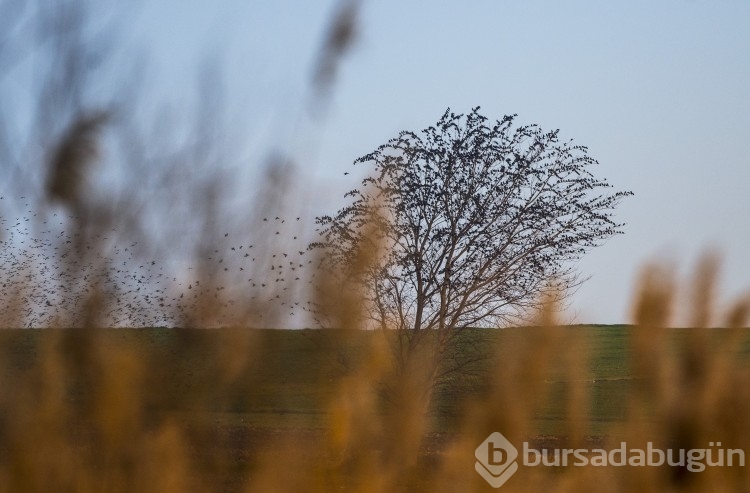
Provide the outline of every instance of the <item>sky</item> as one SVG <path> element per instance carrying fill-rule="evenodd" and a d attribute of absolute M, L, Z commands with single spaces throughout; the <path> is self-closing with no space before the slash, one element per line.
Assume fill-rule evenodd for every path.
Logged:
<path fill-rule="evenodd" d="M 312 69 L 335 2 L 224 0 L 210 3 L 193 0 L 149 0 L 130 16 L 123 31 L 123 43 L 146 58 L 154 97 L 188 102 L 202 66 L 220 72 L 230 116 L 240 122 L 239 146 L 250 162 L 281 148 L 292 153 L 308 190 L 318 196 L 321 210 L 339 205 L 342 194 L 357 185 L 356 173 L 344 177 L 354 161 L 403 130 L 420 130 L 434 123 L 447 108 L 463 113 L 478 105 L 490 119 L 517 113 L 519 123 L 535 123 L 546 129 L 560 129 L 560 136 L 586 146 L 600 164 L 592 171 L 619 189 L 634 191 L 616 210 L 616 220 L 625 223 L 624 233 L 590 252 L 578 265 L 581 275 L 589 279 L 572 295 L 566 321 L 578 323 L 628 323 L 635 284 L 646 262 L 671 263 L 683 277 L 690 273 L 701 253 L 712 247 L 723 255 L 720 299 L 728 302 L 750 289 L 750 259 L 746 253 L 750 240 L 750 144 L 750 2 L 685 0 L 609 2 L 593 1 L 534 1 L 408 2 L 385 0 L 362 2 L 356 44 L 343 60 L 323 115 L 310 112 Z"/>

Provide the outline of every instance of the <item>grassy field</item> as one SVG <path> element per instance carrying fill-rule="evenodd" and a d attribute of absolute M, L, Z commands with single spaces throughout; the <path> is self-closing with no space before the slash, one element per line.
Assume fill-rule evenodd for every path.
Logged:
<path fill-rule="evenodd" d="M 238 348 L 222 348 L 222 331 L 154 328 L 150 329 L 116 329 L 100 331 L 100 343 L 106 346 L 126 346 L 150 361 L 153 374 L 148 376 L 149 384 L 158 390 L 151 407 L 156 415 L 161 411 L 184 413 L 185 419 L 222 425 L 267 429 L 320 429 L 327 421 L 328 405 L 335 396 L 341 380 L 353 371 L 374 333 L 331 330 L 253 330 L 247 344 L 250 364 L 242 369 L 244 373 L 220 400 L 211 395 L 212 383 L 220 379 L 218 355 Z M 629 326 L 586 326 L 557 327 L 562 344 L 576 344 L 583 371 L 579 375 L 589 397 L 588 414 L 583 417 L 594 435 L 600 434 L 612 424 L 624 419 L 630 387 L 640 378 L 631 369 Z M 501 355 L 495 349 L 513 351 L 514 344 L 534 334 L 535 327 L 498 330 L 468 329 L 461 340 L 459 352 L 478 346 L 487 350 L 474 356 L 475 361 L 463 370 L 447 375 L 438 386 L 430 415 L 430 429 L 434 432 L 452 432 L 459 421 L 467 402 L 481 397 L 493 373 L 505 371 Z M 0 343 L 6 348 L 3 379 L 14 379 L 41 362 L 41 347 L 44 341 L 62 333 L 58 330 L 5 330 L 0 332 Z M 565 419 L 564 397 L 570 382 L 554 371 L 544 377 L 545 389 L 538 413 L 534 418 L 543 433 L 555 434 L 558 430 L 557 424 Z M 70 399 L 83 398 L 87 390 L 83 382 L 69 382 Z M 674 329 L 669 332 L 670 346 L 678 349 L 685 330 Z M 743 354 L 750 355 L 750 338 L 744 337 Z"/>
<path fill-rule="evenodd" d="M 499 431 L 517 446 L 527 440 L 536 448 L 611 448 L 622 441 L 643 448 L 648 440 L 666 447 L 691 449 L 718 440 L 730 448 L 750 449 L 747 415 L 750 401 L 743 389 L 750 372 L 750 338 L 746 329 L 660 329 L 647 323 L 639 326 L 559 326 L 463 331 L 455 351 L 445 361 L 471 361 L 460 370 L 446 375 L 436 387 L 426 420 L 410 378 L 397 377 L 406 384 L 396 407 L 383 407 L 379 384 L 392 378 L 386 341 L 379 332 L 331 330 L 42 329 L 0 330 L 0 491 L 9 491 L 407 491 L 488 491 L 489 486 L 475 471 L 474 449 L 492 432 Z M 715 484 L 731 492 L 750 481 L 742 468 L 716 468 L 685 483 L 683 467 L 626 469 L 592 467 L 563 472 L 550 468 L 524 468 L 508 491 L 580 491 L 579 485 L 622 484 L 635 491 L 646 491 L 629 482 L 651 481 L 653 492 L 678 484 L 676 491 L 716 491 Z"/>

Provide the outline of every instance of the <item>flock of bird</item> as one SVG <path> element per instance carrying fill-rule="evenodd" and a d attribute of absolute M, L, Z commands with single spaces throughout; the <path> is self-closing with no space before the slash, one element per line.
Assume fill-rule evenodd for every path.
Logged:
<path fill-rule="evenodd" d="M 310 255 L 296 235 L 287 240 L 283 224 L 295 223 L 279 217 L 265 218 L 253 242 L 250 235 L 225 233 L 223 237 L 211 240 L 201 239 L 203 256 L 188 258 L 175 247 L 177 253 L 148 257 L 148 239 L 124 239 L 114 230 L 86 234 L 76 227 L 76 219 L 61 212 L 40 212 L 27 209 L 18 214 L 6 215 L 0 203 L 0 327 L 75 327 L 90 322 L 92 312 L 96 325 L 109 327 L 202 326 L 273 326 L 283 317 L 298 317 L 310 309 L 310 303 L 303 300 L 309 280 Z"/>

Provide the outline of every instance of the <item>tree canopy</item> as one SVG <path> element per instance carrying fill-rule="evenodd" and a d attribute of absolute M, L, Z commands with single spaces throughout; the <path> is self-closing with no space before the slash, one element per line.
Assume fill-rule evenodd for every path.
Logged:
<path fill-rule="evenodd" d="M 612 186 L 589 171 L 597 162 L 584 146 L 558 139 L 558 130 L 548 132 L 535 125 L 515 125 L 516 114 L 491 122 L 476 108 L 466 115 L 446 111 L 437 123 L 419 133 L 405 131 L 368 154 L 356 159 L 355 164 L 371 164 L 372 170 L 361 186 L 345 195 L 351 202 L 334 216 L 318 217 L 321 240 L 313 246 L 325 248 L 327 264 L 342 269 L 344 277 L 363 283 L 368 303 L 366 318 L 383 328 L 408 329 L 454 329 L 469 326 L 497 326 L 513 321 L 538 304 L 543 293 L 562 295 L 576 282 L 574 261 L 609 237 L 621 233 L 621 225 L 613 220 L 613 210 L 620 200 L 632 192 L 609 192 Z M 377 259 L 365 268 L 354 268 L 362 249 L 378 249 Z"/>

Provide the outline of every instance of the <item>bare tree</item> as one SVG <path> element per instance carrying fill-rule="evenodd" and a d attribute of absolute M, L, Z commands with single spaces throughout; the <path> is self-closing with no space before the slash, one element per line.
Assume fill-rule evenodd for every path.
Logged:
<path fill-rule="evenodd" d="M 318 217 L 320 240 L 311 247 L 324 249 L 324 266 L 340 269 L 343 279 L 363 285 L 368 305 L 363 308 L 366 321 L 383 329 L 399 329 L 400 358 L 404 360 L 425 337 L 436 343 L 435 355 L 443 356 L 463 327 L 496 327 L 514 323 L 539 305 L 543 297 L 563 298 L 577 280 L 573 263 L 589 249 L 621 231 L 611 214 L 620 200 L 632 192 L 608 193 L 609 183 L 594 177 L 588 169 L 597 163 L 582 146 L 558 140 L 558 131 L 546 132 L 535 125 L 514 126 L 515 114 L 492 123 L 475 108 L 467 116 L 446 111 L 439 121 L 419 134 L 407 131 L 354 162 L 374 165 L 369 178 L 345 196 L 352 201 L 334 216 Z M 368 249 L 380 251 L 365 268 L 356 260 Z"/>

